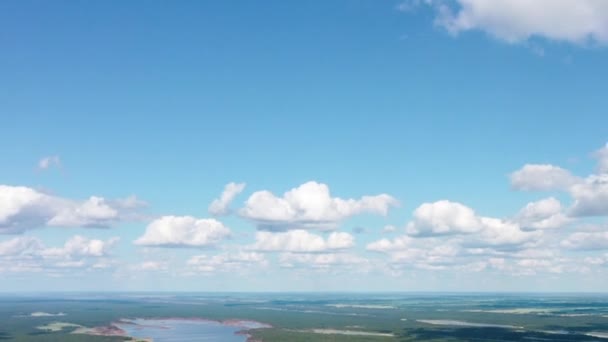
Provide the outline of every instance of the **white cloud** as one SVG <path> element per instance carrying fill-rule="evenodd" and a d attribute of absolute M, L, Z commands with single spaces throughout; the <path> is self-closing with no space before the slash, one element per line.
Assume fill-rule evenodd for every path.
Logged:
<path fill-rule="evenodd" d="M 529 248 L 529 249 L 520 250 L 508 256 L 513 258 L 524 259 L 553 259 L 557 258 L 559 253 L 556 250 L 548 249 Z"/>
<path fill-rule="evenodd" d="M 274 251 L 297 252 L 324 252 L 334 250 L 346 249 L 354 246 L 354 238 L 351 234 L 343 232 L 331 232 L 326 239 L 319 235 L 313 234 L 305 230 L 291 230 L 286 232 L 274 232 L 260 231 L 256 233 L 256 243 L 250 248 L 260 251 Z"/>
<path fill-rule="evenodd" d="M 570 235 L 560 243 L 564 247 L 573 249 L 590 250 L 608 249 L 608 232 L 578 232 Z"/>
<path fill-rule="evenodd" d="M 146 246 L 169 247 L 202 247 L 211 246 L 230 236 L 231 232 L 229 228 L 225 226 L 221 222 L 214 219 L 199 219 L 189 216 L 164 216 L 155 220 L 148 225 L 143 236 L 139 237 L 134 243 L 138 245 Z"/>
<path fill-rule="evenodd" d="M 608 262 L 608 256 L 604 256 L 606 257 L 585 257 L 582 261 L 586 264 L 597 266 L 595 265 L 603 265 Z"/>
<path fill-rule="evenodd" d="M 62 269 L 72 269 L 77 268 L 81 269 L 92 268 L 106 257 L 110 256 L 110 252 L 119 240 L 117 237 L 106 240 L 91 239 L 80 236 L 75 236 L 67 240 L 62 247 L 46 247 L 44 243 L 38 238 L 25 236 L 21 236 L 5 241 L 0 241 L 0 271 L 19 272 L 56 272 Z"/>
<path fill-rule="evenodd" d="M 135 269 L 137 270 L 146 271 L 163 271 L 168 269 L 168 262 L 162 261 L 146 261 L 136 265 Z"/>
<path fill-rule="evenodd" d="M 403 1 L 396 6 L 396 9 L 403 12 L 412 12 L 416 10 L 423 2 L 427 2 L 430 0 L 405 0 L 407 1 Z"/>
<path fill-rule="evenodd" d="M 549 197 L 538 201 L 529 203 L 516 215 L 515 219 L 523 228 L 542 229 L 560 228 L 572 221 L 564 214 L 561 203 L 553 197 Z"/>
<path fill-rule="evenodd" d="M 344 253 L 325 253 L 321 254 L 299 253 L 284 253 L 279 256 L 279 263 L 281 267 L 288 268 L 294 268 L 299 267 L 306 268 L 329 269 L 335 270 L 338 267 L 358 267 L 361 271 L 364 266 L 369 266 L 369 261 L 365 258 L 352 254 Z"/>
<path fill-rule="evenodd" d="M 397 228 L 393 225 L 387 225 L 383 227 L 382 232 L 383 233 L 388 234 L 393 233 L 397 231 Z"/>
<path fill-rule="evenodd" d="M 498 246 L 505 245 L 521 245 L 527 243 L 534 243 L 543 236 L 543 231 L 522 231 L 519 225 L 515 223 L 495 218 L 482 217 L 481 220 L 483 225 L 483 229 L 480 234 L 477 244 L 484 245 Z"/>
<path fill-rule="evenodd" d="M 483 228 L 481 222 L 472 209 L 459 203 L 445 200 L 441 200 L 433 203 L 425 203 L 419 206 L 413 213 L 413 220 L 407 225 L 406 230 L 411 234 L 440 234 L 463 233 L 471 233 L 479 231 Z"/>
<path fill-rule="evenodd" d="M 517 171 L 513 172 L 510 176 L 511 184 L 512 188 L 518 190 L 533 191 L 568 190 L 572 185 L 581 181 L 581 179 L 574 176 L 568 171 L 559 167 L 548 164 L 526 164 L 524 167 Z"/>
<path fill-rule="evenodd" d="M 113 238 L 106 241 L 95 239 L 91 239 L 78 235 L 69 239 L 62 248 L 52 248 L 41 250 L 41 255 L 45 257 L 100 257 L 108 255 L 110 249 L 114 247 L 119 240 L 119 238 Z"/>
<path fill-rule="evenodd" d="M 54 155 L 52 156 L 47 156 L 40 159 L 38 163 L 38 169 L 41 170 L 46 170 L 52 167 L 55 167 L 60 168 L 61 166 L 61 161 L 59 157 L 60 156 Z"/>
<path fill-rule="evenodd" d="M 82 260 L 66 260 L 58 261 L 54 263 L 54 267 L 59 268 L 82 268 L 86 265 L 86 261 L 81 259 Z"/>
<path fill-rule="evenodd" d="M 444 240 L 436 238 L 413 238 L 409 236 L 401 236 L 391 240 L 387 239 L 383 239 L 370 243 L 365 247 L 369 251 L 383 253 L 390 255 L 390 263 L 395 264 L 409 264 L 418 268 L 429 269 L 443 269 L 450 265 L 455 265 L 459 259 L 463 252 L 459 245 L 461 241 L 457 240 Z"/>
<path fill-rule="evenodd" d="M 63 248 L 64 253 L 68 255 L 82 256 L 86 256 L 99 257 L 108 255 L 109 251 L 119 240 L 119 238 L 112 238 L 105 241 L 97 239 L 90 239 L 85 237 L 79 236 L 74 236 L 66 242 Z"/>
<path fill-rule="evenodd" d="M 101 258 L 97 260 L 90 266 L 91 269 L 98 270 L 108 269 L 113 268 L 122 263 L 117 260 L 118 259 L 107 259 Z"/>
<path fill-rule="evenodd" d="M 450 33 L 455 35 L 461 32 L 473 30 L 481 30 L 496 38 L 511 43 L 522 42 L 534 37 L 579 44 L 585 44 L 590 42 L 603 44 L 608 43 L 608 3 L 604 0 L 460 0 L 456 0 L 457 6 L 452 6 L 447 2 L 433 1 L 438 12 L 436 24 L 444 28 Z"/>
<path fill-rule="evenodd" d="M 237 183 L 231 182 L 225 186 L 220 198 L 214 200 L 210 205 L 208 209 L 209 213 L 215 216 L 225 215 L 229 213 L 229 207 L 235 197 L 243 191 L 246 185 L 245 183 Z"/>
<path fill-rule="evenodd" d="M 510 256 L 511 258 L 509 262 L 503 262 L 498 269 L 505 271 L 513 275 L 521 276 L 528 275 L 534 275 L 540 273 L 548 273 L 559 274 L 569 272 L 575 272 L 579 273 L 588 271 L 588 267 L 581 267 L 581 260 L 564 257 L 554 251 L 548 250 L 542 250 L 538 251 L 530 250 L 525 250 Z"/>
<path fill-rule="evenodd" d="M 259 191 L 252 194 L 246 202 L 245 207 L 240 210 L 240 215 L 257 223 L 259 227 L 263 229 L 274 230 L 315 228 L 326 229 L 334 228 L 341 221 L 352 216 L 363 213 L 368 213 L 384 215 L 388 213 L 389 208 L 398 204 L 397 200 L 386 194 L 371 196 L 364 196 L 358 200 L 352 199 L 344 199 L 332 197 L 327 185 L 312 181 L 301 185 L 285 193 L 282 197 L 278 197 L 268 191 Z"/>
<path fill-rule="evenodd" d="M 427 270 L 448 270 L 460 272 L 475 272 L 496 270 L 506 274 L 515 275 L 530 275 L 542 272 L 554 273 L 571 272 L 580 272 L 577 261 L 561 257 L 559 249 L 548 249 L 536 244 L 527 244 L 528 237 L 522 236 L 516 225 L 496 219 L 488 219 L 495 222 L 483 223 L 490 226 L 479 233 L 446 239 L 446 236 L 418 238 L 407 236 L 402 236 L 391 240 L 383 239 L 368 244 L 366 250 L 381 253 L 388 255 L 388 270 L 397 271 L 410 267 Z M 473 243 L 478 244 L 485 243 L 485 247 L 469 247 Z M 504 248 L 505 244 L 522 243 L 513 247 Z M 499 231 L 498 237 L 491 237 Z M 482 218 L 483 222 L 489 218 Z"/>
<path fill-rule="evenodd" d="M 47 221 L 47 225 L 52 226 L 75 227 L 106 227 L 118 220 L 119 214 L 118 210 L 110 206 L 104 198 L 93 196 L 86 201 L 79 203 L 67 203 L 57 213 L 54 217 Z"/>
<path fill-rule="evenodd" d="M 190 267 L 199 272 L 206 273 L 239 271 L 247 270 L 253 266 L 266 267 L 268 263 L 264 255 L 260 253 L 239 251 L 235 253 L 228 253 L 210 256 L 206 255 L 200 255 L 194 256 L 187 261 L 187 263 Z"/>
<path fill-rule="evenodd" d="M 381 252 L 387 252 L 403 250 L 409 249 L 414 247 L 415 243 L 415 239 L 409 236 L 405 235 L 391 240 L 385 238 L 368 244 L 365 248 L 370 251 Z"/>
<path fill-rule="evenodd" d="M 605 145 L 605 146 L 598 150 L 594 153 L 595 158 L 598 160 L 598 164 L 597 171 L 599 174 L 608 173 L 608 144 Z"/>
<path fill-rule="evenodd" d="M 84 201 L 72 200 L 46 194 L 28 187 L 0 185 L 0 233 L 20 233 L 25 230 L 47 226 L 76 227 L 97 227 L 104 228 L 109 227 L 122 220 L 127 220 L 131 218 L 131 213 L 135 208 L 124 206 L 138 200 L 134 197 L 124 200 L 109 201 L 101 197 L 93 196 Z"/>
<path fill-rule="evenodd" d="M 586 258 L 582 260 L 566 257 L 562 255 L 560 249 L 552 245 L 552 248 L 531 248 L 520 250 L 516 252 L 502 251 L 494 251 L 493 255 L 501 257 L 492 257 L 487 260 L 489 266 L 495 269 L 512 275 L 519 276 L 534 275 L 540 273 L 573 273 L 590 272 L 590 267 L 583 265 L 587 263 Z"/>
<path fill-rule="evenodd" d="M 136 209 L 145 207 L 148 205 L 146 201 L 140 200 L 137 196 L 133 195 L 130 195 L 129 197 L 117 199 L 113 201 L 117 207 L 125 209 Z"/>
<path fill-rule="evenodd" d="M 462 204 L 445 200 L 431 203 L 424 203 L 414 211 L 413 220 L 407 224 L 406 230 L 408 234 L 416 236 L 465 235 L 470 235 L 467 240 L 470 245 L 483 246 L 517 245 L 537 240 L 543 232 L 526 232 L 516 223 L 500 219 L 479 216 L 470 208 Z"/>
<path fill-rule="evenodd" d="M 538 259 L 522 259 L 515 262 L 516 267 L 519 268 L 515 272 L 515 274 L 526 275 L 531 275 L 535 274 L 539 272 L 558 273 L 564 273 L 564 266 L 554 260 Z"/>
<path fill-rule="evenodd" d="M 554 216 L 562 211 L 561 203 L 553 197 L 549 197 L 535 202 L 528 203 L 525 207 L 521 209 L 517 216 L 527 221 L 536 221 L 544 219 L 548 217 Z"/>
<path fill-rule="evenodd" d="M 37 238 L 31 237 L 17 237 L 12 239 L 4 241 L 0 241 L 0 256 L 17 256 L 30 255 L 35 254 L 44 248 L 41 240 Z"/>
<path fill-rule="evenodd" d="M 23 230 L 23 227 L 40 225 L 45 223 L 46 219 L 51 218 L 55 209 L 51 197 L 29 188 L 0 185 L 0 232 L 10 233 Z"/>
<path fill-rule="evenodd" d="M 608 174 L 602 174 L 598 175 L 592 175 L 586 178 L 584 182 L 571 186 L 570 193 L 574 200 L 574 202 L 570 210 L 569 214 L 573 216 L 589 216 L 608 215 Z"/>
<path fill-rule="evenodd" d="M 474 210 L 462 204 L 445 200 L 422 204 L 414 211 L 413 220 L 407 224 L 406 230 L 408 234 L 415 236 L 468 235 L 467 242 L 472 245 L 490 245 L 494 246 L 503 245 L 517 245 L 535 241 L 543 235 L 541 231 L 527 232 L 522 230 L 518 223 L 505 220 L 477 215 Z"/>
<path fill-rule="evenodd" d="M 608 215 L 608 172 L 608 145 L 593 153 L 598 162 L 597 169 L 597 173 L 584 178 L 574 176 L 568 171 L 559 167 L 551 165 L 526 165 L 521 169 L 511 174 L 511 183 L 513 188 L 519 190 L 541 191 L 558 190 L 568 192 L 574 201 L 572 205 L 566 212 L 567 216 L 575 217 L 590 216 L 601 216 Z M 557 216 L 547 219 L 546 225 L 556 225 L 565 218 L 562 216 Z"/>

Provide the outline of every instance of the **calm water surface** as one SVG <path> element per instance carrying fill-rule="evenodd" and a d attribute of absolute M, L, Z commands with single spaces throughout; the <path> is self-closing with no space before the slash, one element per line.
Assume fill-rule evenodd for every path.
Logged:
<path fill-rule="evenodd" d="M 239 330 L 243 330 L 243 327 L 228 326 L 218 322 L 204 321 L 193 321 L 173 319 L 135 319 L 129 321 L 135 324 L 127 324 L 119 323 L 115 325 L 126 331 L 128 335 L 139 338 L 152 338 L 154 342 L 176 342 L 213 341 L 242 342 L 246 341 L 246 336 L 234 334 Z"/>

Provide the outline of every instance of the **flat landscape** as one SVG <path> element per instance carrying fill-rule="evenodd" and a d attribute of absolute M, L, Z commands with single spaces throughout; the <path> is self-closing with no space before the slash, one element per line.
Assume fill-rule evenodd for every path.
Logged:
<path fill-rule="evenodd" d="M 262 294 L 238 293 L 67 293 L 63 294 L 32 294 L 2 295 L 0 306 L 0 339 L 14 341 L 192 341 L 497 341 L 608 341 L 608 296 L 599 294 L 405 294 L 268 293 Z M 138 331 L 146 336 L 134 336 Z"/>
<path fill-rule="evenodd" d="M 608 342 L 608 0 L 334 0 L 328 1 L 0 0 L 0 342 L 428 342 L 437 341 Z"/>

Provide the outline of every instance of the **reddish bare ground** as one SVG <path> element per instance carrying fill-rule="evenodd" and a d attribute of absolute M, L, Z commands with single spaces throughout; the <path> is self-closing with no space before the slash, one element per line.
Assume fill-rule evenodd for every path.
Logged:
<path fill-rule="evenodd" d="M 110 326 L 97 327 L 91 328 L 87 330 L 87 334 L 91 335 L 108 336 L 126 336 L 126 331 L 117 327 L 113 325 L 108 325 Z"/>
<path fill-rule="evenodd" d="M 245 328 L 244 329 L 236 332 L 236 334 L 247 336 L 247 342 L 261 342 L 252 338 L 252 336 L 247 332 L 252 329 L 263 328 L 271 328 L 271 325 L 251 320 L 243 320 L 233 319 L 220 321 L 196 317 L 160 317 L 152 319 L 159 320 L 176 320 L 201 322 L 218 323 L 229 326 Z M 84 328 L 84 331 L 77 332 L 85 334 L 103 336 L 128 336 L 126 331 L 112 324 L 111 325 L 91 328 Z M 129 320 L 125 319 L 117 321 L 121 324 L 126 324 L 139 325 Z M 162 327 L 154 326 L 157 328 L 161 328 L 168 329 L 168 327 Z"/>

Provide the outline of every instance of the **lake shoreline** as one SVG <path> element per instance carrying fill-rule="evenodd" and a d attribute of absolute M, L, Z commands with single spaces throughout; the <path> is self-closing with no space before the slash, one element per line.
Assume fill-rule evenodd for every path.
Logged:
<path fill-rule="evenodd" d="M 137 318 L 123 318 L 113 322 L 106 326 L 90 328 L 80 328 L 75 330 L 73 334 L 83 334 L 101 336 L 120 336 L 130 338 L 134 341 L 140 341 L 153 342 L 152 338 L 139 338 L 131 335 L 124 329 L 119 326 L 124 325 L 130 325 L 142 327 L 146 327 L 146 325 L 134 322 L 135 320 L 174 321 L 207 323 L 218 324 L 229 327 L 243 328 L 234 332 L 235 335 L 240 335 L 245 337 L 247 342 L 262 342 L 259 340 L 254 340 L 249 330 L 267 328 L 272 328 L 272 325 L 248 319 L 235 319 L 217 320 L 200 317 L 149 317 L 145 318 L 139 317 Z M 166 329 L 170 329 L 170 327 L 154 326 L 154 328 Z"/>

